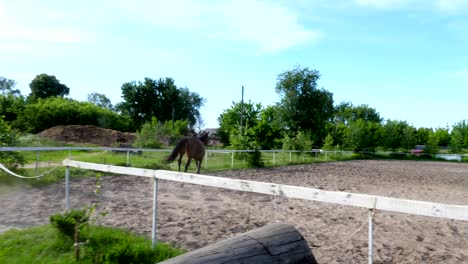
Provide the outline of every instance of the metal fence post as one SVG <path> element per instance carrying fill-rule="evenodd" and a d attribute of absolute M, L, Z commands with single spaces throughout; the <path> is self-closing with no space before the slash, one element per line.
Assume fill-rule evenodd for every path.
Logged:
<path fill-rule="evenodd" d="M 275 152 L 273 152 L 273 166 L 275 166 Z"/>
<path fill-rule="evenodd" d="M 157 196 L 158 184 L 158 180 L 155 175 L 153 179 L 153 210 L 152 229 L 152 247 L 154 248 L 156 245 L 156 236 L 157 218 L 157 203 L 158 205 Z"/>
<path fill-rule="evenodd" d="M 374 209 L 369 209 L 369 218 L 368 223 L 369 221 L 368 239 L 368 263 L 371 264 L 373 263 L 373 223 Z"/>
<path fill-rule="evenodd" d="M 130 152 L 127 148 L 127 167 L 129 167 L 130 161 Z"/>
<path fill-rule="evenodd" d="M 231 152 L 231 168 L 234 168 L 234 152 Z"/>
<path fill-rule="evenodd" d="M 69 193 L 70 185 L 69 181 L 70 171 L 70 167 L 68 166 L 66 166 L 65 181 L 65 186 L 66 206 L 66 211 L 69 211 L 70 209 L 70 198 Z"/>

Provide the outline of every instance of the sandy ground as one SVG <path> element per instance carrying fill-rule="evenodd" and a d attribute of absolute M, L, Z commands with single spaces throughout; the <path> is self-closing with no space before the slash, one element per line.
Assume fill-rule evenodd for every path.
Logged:
<path fill-rule="evenodd" d="M 256 227 L 277 221 L 293 224 L 305 237 L 319 263 L 367 263 L 367 209 L 343 206 L 263 195 L 164 181 L 159 181 L 159 203 L 157 236 L 160 240 L 188 250 L 192 250 Z M 394 161 L 350 161 L 252 170 L 229 171 L 213 174 L 218 176 L 287 184 L 332 190 L 463 205 L 468 205 L 468 164 L 432 162 Z M 375 214 L 374 240 L 374 263 L 468 263 L 468 222 L 379 211 Z M 93 202 L 99 202 L 99 210 L 109 213 L 97 222 L 103 225 L 124 228 L 149 237 L 151 232 L 152 206 L 152 184 L 149 179 L 125 176 L 102 177 L 102 189 L 99 195 L 94 194 L 96 178 L 72 178 L 71 188 L 72 208 L 80 208 Z M 58 183 L 44 188 L 21 190 L 0 196 L 0 231 L 13 227 L 22 227 L 47 223 L 49 215 L 64 211 L 64 183 Z M 349 235 L 357 230 L 356 234 L 349 239 Z"/>

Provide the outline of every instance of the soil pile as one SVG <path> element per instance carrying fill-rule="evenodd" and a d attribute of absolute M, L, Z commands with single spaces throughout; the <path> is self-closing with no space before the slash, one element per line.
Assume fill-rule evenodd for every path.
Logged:
<path fill-rule="evenodd" d="M 42 137 L 48 138 L 53 140 L 68 143 L 88 143 L 106 147 L 114 146 L 118 146 L 121 144 L 132 144 L 136 137 L 135 133 L 123 132 L 118 131 L 109 129 L 102 128 L 90 125 L 69 125 L 67 126 L 56 126 L 41 132 L 38 135 Z"/>

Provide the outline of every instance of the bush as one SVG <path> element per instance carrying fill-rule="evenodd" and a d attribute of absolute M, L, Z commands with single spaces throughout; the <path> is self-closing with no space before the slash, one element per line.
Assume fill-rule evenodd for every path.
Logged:
<path fill-rule="evenodd" d="M 73 238 L 75 234 L 75 230 L 76 226 L 80 227 L 90 219 L 85 210 L 72 210 L 63 214 L 57 214 L 50 216 L 49 220 L 50 220 L 51 224 L 59 230 L 59 232 L 71 238 Z"/>

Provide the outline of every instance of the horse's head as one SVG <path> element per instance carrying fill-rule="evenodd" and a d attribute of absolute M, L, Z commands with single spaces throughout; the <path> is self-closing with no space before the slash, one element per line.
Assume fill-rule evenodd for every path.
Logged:
<path fill-rule="evenodd" d="M 200 133 L 197 137 L 199 140 L 203 142 L 205 146 L 207 146 L 209 141 L 209 133 L 210 132 L 204 131 Z"/>

